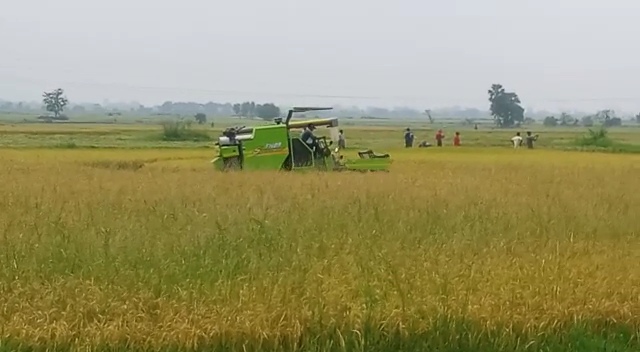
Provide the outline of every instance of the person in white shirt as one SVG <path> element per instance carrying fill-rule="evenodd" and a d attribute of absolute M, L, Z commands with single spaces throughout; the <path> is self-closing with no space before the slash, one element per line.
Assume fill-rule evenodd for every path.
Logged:
<path fill-rule="evenodd" d="M 338 147 L 341 149 L 345 149 L 346 147 L 346 143 L 344 133 L 342 129 L 340 131 L 339 129 L 338 143 Z"/>
<path fill-rule="evenodd" d="M 513 144 L 514 148 L 518 148 L 522 145 L 523 141 L 523 139 L 520 135 L 520 132 L 518 132 L 517 131 L 516 136 L 512 137 L 511 140 Z"/>

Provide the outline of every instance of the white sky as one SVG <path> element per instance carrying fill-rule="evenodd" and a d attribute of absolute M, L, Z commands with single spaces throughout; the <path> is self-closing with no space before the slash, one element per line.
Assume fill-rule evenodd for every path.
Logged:
<path fill-rule="evenodd" d="M 487 107 L 487 88 L 496 81 L 519 94 L 526 108 L 610 107 L 640 111 L 640 93 L 636 89 L 640 80 L 640 0 L 521 0 L 392 0 L 184 0 L 178 1 L 156 0 L 3 0 L 0 9 L 0 98 L 15 100 L 39 100 L 42 90 L 63 87 L 72 101 L 138 101 L 147 104 L 171 100 L 217 101 L 254 100 L 301 104 L 328 103 L 390 106 L 438 107 L 452 105 Z M 319 96 L 343 96 L 328 99 Z"/>

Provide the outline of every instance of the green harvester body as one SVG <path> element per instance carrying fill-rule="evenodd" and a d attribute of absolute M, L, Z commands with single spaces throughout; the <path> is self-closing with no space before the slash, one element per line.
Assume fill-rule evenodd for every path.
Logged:
<path fill-rule="evenodd" d="M 324 126 L 331 129 L 333 139 L 337 138 L 338 118 L 315 119 L 299 121 L 291 121 L 293 113 L 320 110 L 328 110 L 332 108 L 310 108 L 306 107 L 290 109 L 284 124 L 282 119 L 276 119 L 275 124 L 250 127 L 236 127 L 225 130 L 217 140 L 217 156 L 211 161 L 216 169 L 221 171 L 236 170 L 277 170 L 298 171 L 311 170 L 334 171 L 388 171 L 391 163 L 390 155 L 386 154 L 377 154 L 370 150 L 357 152 L 358 158 L 350 159 L 344 157 L 338 148 L 331 149 L 334 140 L 327 142 L 326 137 L 318 137 L 317 146 L 314 150 L 301 140 L 299 135 L 291 131 L 303 128 L 312 123 L 316 128 Z"/>

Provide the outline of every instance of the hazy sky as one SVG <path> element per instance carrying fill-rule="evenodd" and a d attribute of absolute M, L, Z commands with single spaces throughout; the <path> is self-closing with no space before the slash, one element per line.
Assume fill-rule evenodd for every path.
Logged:
<path fill-rule="evenodd" d="M 4 0 L 0 12 L 0 99 L 39 100 L 42 90 L 63 87 L 72 101 L 139 101 L 143 103 L 160 103 L 165 100 L 224 101 L 246 99 L 297 104 L 332 103 L 387 106 L 408 105 L 425 108 L 452 105 L 487 107 L 487 88 L 496 81 L 519 94 L 525 106 L 548 107 L 606 107 L 640 110 L 640 48 L 640 0 L 483 0 L 296 0 L 109 0 Z"/>

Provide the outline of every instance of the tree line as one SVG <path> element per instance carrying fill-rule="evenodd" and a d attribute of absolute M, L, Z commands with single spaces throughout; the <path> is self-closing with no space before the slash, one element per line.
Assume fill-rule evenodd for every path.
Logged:
<path fill-rule="evenodd" d="M 492 84 L 488 91 L 491 113 L 497 126 L 506 128 L 519 126 L 523 124 L 529 124 L 533 122 L 531 118 L 525 118 L 525 110 L 521 105 L 521 101 L 517 93 L 508 91 L 500 84 Z M 603 109 L 594 114 L 586 115 L 579 119 L 563 112 L 558 118 L 552 115 L 546 116 L 543 120 L 543 125 L 548 127 L 561 126 L 582 126 L 589 127 L 599 123 L 606 127 L 618 126 L 622 125 L 622 119 L 616 116 L 614 110 L 610 109 Z M 635 122 L 640 123 L 640 112 L 634 116 Z"/>
<path fill-rule="evenodd" d="M 279 107 L 272 103 L 258 104 L 252 101 L 250 102 L 246 102 L 233 104 L 232 107 L 235 116 L 240 117 L 251 118 L 256 117 L 267 120 L 271 120 L 275 118 L 280 116 L 281 112 Z"/>
<path fill-rule="evenodd" d="M 543 125 L 548 127 L 563 126 L 579 126 L 590 127 L 597 123 L 601 124 L 606 127 L 622 126 L 622 118 L 615 116 L 615 111 L 611 109 L 606 109 L 597 112 L 596 114 L 584 116 L 580 119 L 572 116 L 566 113 L 562 113 L 557 119 L 555 116 L 547 116 L 543 121 Z M 640 123 L 640 113 L 634 117 L 637 123 Z"/>
<path fill-rule="evenodd" d="M 197 111 L 194 116 L 196 122 L 202 124 L 207 122 L 206 107 L 212 108 L 217 112 L 220 108 L 229 106 L 233 112 L 233 116 L 250 118 L 257 117 L 266 120 L 272 120 L 280 116 L 281 112 L 279 107 L 272 103 L 257 104 L 253 101 L 233 104 L 217 104 L 213 103 L 207 104 L 165 102 L 158 109 L 160 114 L 173 114 L 177 112 L 179 116 L 182 113 L 191 113 Z M 49 120 L 69 120 L 63 113 L 69 102 L 68 98 L 64 94 L 64 90 L 59 88 L 52 91 L 42 93 L 42 103 L 46 111 L 52 113 L 53 116 L 41 116 L 38 118 Z M 113 113 L 109 113 L 108 116 L 113 116 Z"/>
<path fill-rule="evenodd" d="M 282 114 L 281 108 L 272 102 L 260 103 L 249 101 L 238 103 L 218 103 L 212 102 L 204 103 L 167 101 L 160 105 L 153 107 L 146 107 L 140 104 L 124 109 L 107 109 L 98 104 L 94 104 L 88 107 L 83 105 L 74 105 L 69 109 L 73 114 L 92 113 L 104 113 L 110 116 L 122 116 L 122 110 L 133 115 L 161 115 L 194 116 L 198 123 L 205 123 L 208 116 L 235 116 L 241 118 L 259 118 L 270 121 Z M 409 118 L 420 118 L 435 124 L 436 118 L 464 118 L 465 123 L 469 124 L 484 117 L 483 112 L 477 109 L 460 109 L 452 111 L 445 109 L 435 110 L 427 109 L 420 111 L 409 108 L 386 109 L 373 107 L 362 109 L 355 107 L 341 107 L 328 112 L 318 112 L 318 116 L 323 117 L 327 114 L 344 118 L 392 118 L 396 117 Z M 516 92 L 508 91 L 500 84 L 492 84 L 488 91 L 489 99 L 489 113 L 498 127 L 508 128 L 536 122 L 531 116 L 526 117 L 520 98 Z M 578 119 L 564 112 L 558 117 L 547 115 L 542 119 L 545 126 L 591 126 L 598 122 L 608 127 L 622 125 L 622 119 L 616 115 L 613 109 L 605 109 L 593 114 L 588 114 Z M 43 109 L 53 114 L 39 118 L 50 120 L 67 120 L 68 118 L 64 113 L 70 103 L 62 88 L 43 93 L 41 105 L 36 110 Z M 0 111 L 33 111 L 33 106 L 26 107 L 23 103 L 0 102 Z M 636 122 L 640 124 L 640 112 L 633 117 Z"/>
<path fill-rule="evenodd" d="M 254 117 L 274 115 L 275 107 L 279 107 L 281 115 L 290 108 L 269 102 L 262 104 L 251 103 L 250 101 L 238 103 L 223 103 L 210 101 L 205 103 L 189 102 L 166 101 L 160 105 L 148 106 L 135 102 L 125 103 L 108 103 L 102 104 L 69 102 L 64 109 L 65 113 L 74 115 L 91 114 L 95 115 L 124 114 L 131 116 L 173 115 L 188 116 L 200 113 L 214 117 L 227 117 L 231 116 L 246 117 Z M 327 117 L 381 119 L 408 118 L 434 121 L 435 118 L 439 119 L 458 118 L 462 117 L 474 120 L 486 119 L 490 117 L 486 111 L 477 108 L 447 107 L 427 110 L 431 112 L 431 119 L 423 110 L 406 107 L 383 108 L 379 107 L 365 107 L 338 105 L 333 105 L 334 110 L 314 112 L 314 116 Z M 0 100 L 0 112 L 35 113 L 41 113 L 45 111 L 42 102 L 12 102 Z M 258 104 L 261 108 L 255 109 Z"/>

